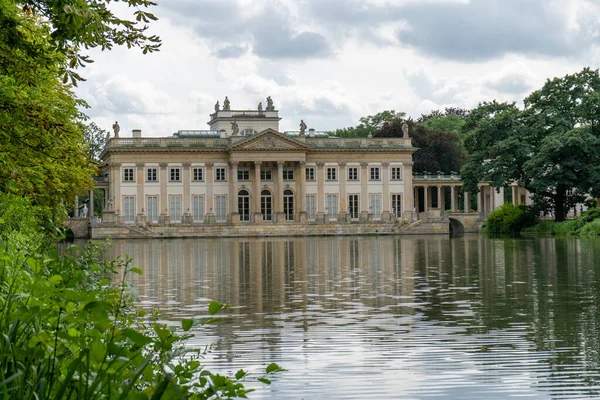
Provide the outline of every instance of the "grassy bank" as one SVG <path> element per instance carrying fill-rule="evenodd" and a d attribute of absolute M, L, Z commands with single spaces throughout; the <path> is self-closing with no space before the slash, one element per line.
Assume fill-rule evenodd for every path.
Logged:
<path fill-rule="evenodd" d="M 99 262 L 102 247 L 91 245 L 83 249 L 72 246 L 61 256 L 56 251 L 57 232 L 46 218 L 44 210 L 36 207 L 23 198 L 0 193 L 0 338 L 0 399 L 159 399 L 163 398 L 200 399 L 246 397 L 247 391 L 241 382 L 246 374 L 241 370 L 233 377 L 226 377 L 206 371 L 200 362 L 202 354 L 185 350 L 184 344 L 195 321 L 185 319 L 179 329 L 156 322 L 136 310 L 125 277 L 114 284 L 116 274 L 142 273 L 139 269 L 130 267 L 130 260 Z M 216 314 L 228 306 L 213 301 L 209 308 L 209 314 Z M 272 363 L 266 372 L 278 371 L 279 367 Z"/>
<path fill-rule="evenodd" d="M 600 209 L 596 208 L 591 208 L 583 213 L 580 217 L 574 220 L 568 220 L 560 222 L 548 221 L 542 221 L 533 226 L 523 229 L 523 232 L 528 233 L 558 234 L 571 235 L 576 235 L 584 237 L 594 237 L 600 235 Z"/>

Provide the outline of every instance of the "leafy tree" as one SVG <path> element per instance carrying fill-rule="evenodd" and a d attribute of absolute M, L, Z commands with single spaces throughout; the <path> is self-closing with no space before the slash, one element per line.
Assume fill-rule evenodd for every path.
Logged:
<path fill-rule="evenodd" d="M 108 135 L 107 131 L 98 127 L 94 122 L 93 122 L 88 125 L 83 126 L 83 131 L 85 143 L 87 144 L 87 151 L 90 159 L 96 163 L 100 161 L 99 157 L 106 144 Z"/>
<path fill-rule="evenodd" d="M 431 130 L 447 132 L 451 132 L 457 135 L 462 139 L 463 128 L 466 120 L 456 115 L 446 115 L 440 117 L 429 119 L 423 122 L 422 121 L 422 125 Z"/>
<path fill-rule="evenodd" d="M 63 203 L 72 203 L 76 194 L 91 187 L 94 166 L 86 150 L 86 144 L 79 123 L 84 116 L 77 110 L 86 104 L 74 95 L 68 82 L 75 84 L 83 78 L 74 71 L 91 60 L 80 52 L 84 49 L 99 47 L 109 49 L 114 45 L 138 46 L 146 52 L 156 51 L 160 45 L 158 37 L 145 35 L 147 27 L 145 23 L 156 18 L 144 9 L 155 4 L 146 0 L 126 0 L 125 4 L 139 8 L 135 13 L 137 22 L 118 18 L 109 9 L 110 0 L 72 0 L 67 3 L 60 0 L 7 0 L 0 2 L 0 191 L 31 197 L 35 204 L 43 205 L 56 216 Z"/>
<path fill-rule="evenodd" d="M 434 173 L 440 171 L 447 173 L 459 171 L 465 160 L 465 155 L 464 151 L 460 145 L 460 138 L 455 133 L 431 130 L 426 127 L 411 120 L 405 121 L 398 119 L 390 123 L 385 124 L 378 130 L 374 134 L 375 137 L 403 137 L 402 126 L 405 122 L 409 125 L 409 131 L 414 146 L 420 148 L 413 154 L 413 173 L 419 173 L 429 172 Z"/>
<path fill-rule="evenodd" d="M 423 114 L 416 120 L 420 123 L 423 123 L 432 119 L 436 119 L 444 117 L 452 116 L 457 117 L 464 120 L 468 117 L 470 111 L 459 107 L 446 107 L 444 112 L 437 110 L 433 110 L 428 114 Z"/>
<path fill-rule="evenodd" d="M 394 110 L 385 110 L 374 115 L 369 115 L 365 117 L 361 117 L 359 120 L 359 125 L 355 127 L 351 127 L 340 129 L 330 133 L 335 136 L 348 138 L 351 137 L 366 137 L 384 126 L 384 124 L 403 119 L 407 114 L 403 112 L 397 112 Z"/>
<path fill-rule="evenodd" d="M 556 221 L 565 220 L 565 211 L 587 193 L 596 197 L 600 196 L 600 130 L 598 126 L 600 118 L 600 77 L 597 72 L 587 68 L 578 73 L 550 80 L 539 90 L 535 91 L 524 100 L 525 109 L 521 111 L 513 104 L 492 102 L 482 104 L 471 112 L 463 129 L 467 132 L 464 142 L 470 158 L 462 171 L 466 190 L 475 190 L 478 180 L 491 181 L 496 188 L 516 182 L 528 189 L 535 197 L 543 199 L 553 207 Z"/>

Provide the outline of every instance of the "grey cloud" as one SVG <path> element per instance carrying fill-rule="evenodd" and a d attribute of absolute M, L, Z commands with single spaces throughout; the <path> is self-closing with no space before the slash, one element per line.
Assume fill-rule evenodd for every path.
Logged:
<path fill-rule="evenodd" d="M 409 27 L 396 33 L 400 45 L 409 46 L 435 57 L 460 61 L 475 62 L 500 57 L 508 53 L 531 54 L 556 57 L 582 55 L 594 42 L 599 31 L 598 15 L 590 16 L 590 12 L 579 12 L 576 18 L 581 30 L 568 30 L 567 19 L 560 9 L 554 7 L 546 0 L 473 0 L 466 2 L 412 2 L 401 5 L 369 5 L 357 0 L 306 0 L 311 17 L 334 30 L 351 30 L 362 40 L 370 41 L 377 45 L 388 46 L 390 42 L 377 39 L 376 30 L 384 23 L 404 21 Z"/>
<path fill-rule="evenodd" d="M 486 85 L 487 87 L 501 92 L 513 94 L 520 94 L 531 90 L 531 85 L 524 77 L 516 75 L 509 75 L 501 78 L 497 80 L 487 82 Z"/>
<path fill-rule="evenodd" d="M 307 104 L 298 99 L 286 102 L 282 106 L 286 111 L 294 115 L 326 117 L 334 117 L 338 118 L 347 115 L 351 115 L 351 110 L 347 104 L 337 103 L 327 97 L 319 96 L 314 98 L 311 104 Z"/>
<path fill-rule="evenodd" d="M 181 23 L 191 24 L 198 36 L 225 47 L 215 52 L 218 57 L 225 58 L 239 57 L 243 53 L 242 49 L 248 45 L 252 47 L 254 53 L 262 57 L 274 59 L 287 58 L 321 58 L 331 56 L 333 53 L 327 40 L 323 35 L 313 32 L 304 32 L 294 29 L 296 25 L 284 7 L 272 0 L 260 13 L 247 17 L 243 9 L 231 1 L 213 0 L 194 1 L 188 0 L 173 0 L 164 6 L 174 19 Z"/>
<path fill-rule="evenodd" d="M 226 59 L 229 58 L 238 58 L 245 54 L 247 50 L 246 46 L 236 45 L 227 45 L 227 46 L 216 51 L 215 54 L 218 58 Z"/>

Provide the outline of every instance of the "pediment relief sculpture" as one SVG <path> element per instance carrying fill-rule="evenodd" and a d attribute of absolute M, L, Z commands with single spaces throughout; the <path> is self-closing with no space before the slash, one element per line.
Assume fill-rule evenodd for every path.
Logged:
<path fill-rule="evenodd" d="M 289 142 L 284 139 L 277 137 L 273 135 L 267 135 L 245 144 L 238 147 L 239 150 L 292 150 L 303 149 L 302 147 Z"/>

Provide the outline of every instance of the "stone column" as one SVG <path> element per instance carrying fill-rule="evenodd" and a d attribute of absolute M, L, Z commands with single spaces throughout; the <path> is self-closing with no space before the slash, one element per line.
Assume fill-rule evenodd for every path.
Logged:
<path fill-rule="evenodd" d="M 483 186 L 478 186 L 479 192 L 478 190 L 477 201 L 478 201 L 477 210 L 479 213 L 483 213 L 484 211 L 484 203 Z"/>
<path fill-rule="evenodd" d="M 519 190 L 518 185 L 514 184 L 512 186 L 512 201 L 513 205 L 518 205 L 519 203 Z"/>
<path fill-rule="evenodd" d="M 168 163 L 162 163 L 158 165 L 160 169 L 159 174 L 160 189 L 159 214 L 159 224 L 164 224 L 168 223 L 168 205 L 167 176 L 167 171 Z"/>
<path fill-rule="evenodd" d="M 419 202 L 420 198 L 419 193 L 419 187 L 414 187 L 412 191 L 414 196 L 412 207 L 413 205 L 413 209 L 415 212 L 419 212 Z M 408 212 L 412 211 L 409 208 Z M 408 191 L 406 190 L 404 191 L 408 193 Z M 405 204 L 406 206 L 406 201 Z"/>
<path fill-rule="evenodd" d="M 442 189 L 444 188 L 440 185 L 438 185 L 437 188 L 437 208 L 441 210 L 439 211 L 443 211 L 444 207 L 442 202 L 443 200 Z"/>
<path fill-rule="evenodd" d="M 78 218 L 79 216 L 79 198 L 76 194 L 75 199 L 75 200 L 74 215 L 73 213 L 74 218 Z"/>
<path fill-rule="evenodd" d="M 285 222 L 284 205 L 284 198 L 283 194 L 284 188 L 283 179 L 283 175 L 284 161 L 277 161 L 277 170 L 276 193 L 276 202 L 277 206 L 276 211 L 276 217 L 275 222 Z"/>
<path fill-rule="evenodd" d="M 261 187 L 261 162 L 254 162 L 254 172 L 253 187 L 253 191 L 257 194 L 253 197 L 254 199 L 254 222 L 257 223 L 263 222 L 263 216 L 261 212 L 261 205 L 260 201 L 261 197 L 260 195 Z"/>
<path fill-rule="evenodd" d="M 238 162 L 229 162 L 230 170 L 230 181 L 229 196 L 230 202 L 229 209 L 230 207 L 229 220 L 232 223 L 236 223 L 240 222 L 240 217 L 238 211 L 237 203 L 238 187 Z M 250 198 L 260 197 L 260 194 L 252 190 L 252 197 Z"/>
<path fill-rule="evenodd" d="M 340 205 L 337 218 L 338 222 L 346 222 L 347 216 L 347 206 L 346 185 L 347 175 L 346 164 L 347 163 L 343 162 L 338 163 L 339 167 L 339 177 L 338 175 L 339 183 L 339 187 Z"/>
<path fill-rule="evenodd" d="M 419 197 L 414 195 L 417 193 L 413 187 L 413 177 L 412 170 L 413 162 L 408 162 L 403 164 L 403 180 L 404 184 L 403 197 L 404 197 L 403 204 L 404 218 L 410 221 L 414 220 L 414 212 L 418 210 L 418 201 L 417 201 L 415 205 L 415 200 L 418 200 Z"/>
<path fill-rule="evenodd" d="M 428 213 L 429 209 L 429 199 L 428 186 L 424 186 L 424 212 L 427 213 Z"/>
<path fill-rule="evenodd" d="M 458 189 L 454 186 L 451 186 L 450 190 L 451 200 L 451 212 L 457 212 L 457 203 L 456 189 Z"/>
<path fill-rule="evenodd" d="M 115 211 L 115 215 L 118 216 L 121 215 L 122 205 L 121 193 L 120 191 L 122 178 L 121 173 L 121 163 L 113 163 L 111 166 L 111 175 L 112 195 L 114 196 L 113 209 Z M 120 222 L 117 216 L 116 221 Z"/>
<path fill-rule="evenodd" d="M 471 208 L 470 201 L 469 192 L 464 191 L 463 194 L 464 211 L 465 213 L 469 213 Z"/>
<path fill-rule="evenodd" d="M 391 202 L 389 186 L 390 177 L 389 174 L 389 162 L 382 162 L 382 173 L 383 191 L 382 210 L 381 221 L 388 221 L 392 220 L 392 216 L 390 204 Z"/>
<path fill-rule="evenodd" d="M 136 222 L 138 224 L 142 224 L 146 222 L 144 201 L 145 189 L 144 169 L 145 163 L 136 163 L 136 173 L 137 191 L 136 195 L 137 199 L 136 204 L 137 209 Z"/>
<path fill-rule="evenodd" d="M 88 217 L 91 225 L 94 221 L 95 223 L 94 208 L 94 190 L 90 188 L 89 195 L 88 208 L 89 206 L 88 215 Z"/>
<path fill-rule="evenodd" d="M 205 220 L 207 222 L 211 222 L 215 220 L 214 199 L 213 191 L 214 177 L 213 163 L 205 163 L 206 171 L 205 178 L 207 191 L 206 192 L 206 208 L 207 214 Z"/>
<path fill-rule="evenodd" d="M 361 169 L 361 174 L 360 178 L 361 180 L 361 188 L 360 211 L 360 222 L 368 222 L 369 218 L 369 209 L 368 186 L 368 164 L 367 162 L 360 163 Z"/>
<path fill-rule="evenodd" d="M 318 161 L 317 166 L 317 208 L 316 221 L 323 223 L 325 220 L 324 213 L 325 207 L 324 184 L 325 177 L 324 174 L 324 163 Z"/>
<path fill-rule="evenodd" d="M 307 218 L 306 205 L 306 162 L 300 162 L 298 168 L 298 173 L 296 182 L 299 182 L 297 188 L 298 186 L 297 194 L 298 192 L 299 201 L 296 202 L 299 204 L 299 222 L 306 222 Z"/>

